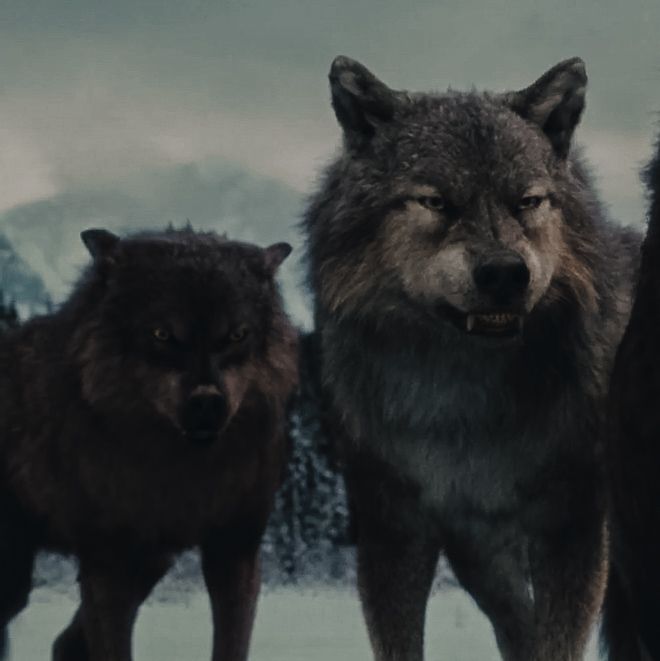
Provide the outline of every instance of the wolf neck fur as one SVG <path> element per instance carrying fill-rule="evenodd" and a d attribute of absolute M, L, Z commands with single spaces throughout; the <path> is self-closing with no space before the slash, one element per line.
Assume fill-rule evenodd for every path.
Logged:
<path fill-rule="evenodd" d="M 563 352 L 562 337 L 557 333 L 553 346 L 544 338 L 545 352 L 533 351 L 534 335 L 510 346 L 492 347 L 482 345 L 447 322 L 440 322 L 434 329 L 393 324 L 386 328 L 377 328 L 365 321 L 344 321 L 337 323 L 330 321 L 325 323 L 323 333 L 324 354 L 333 358 L 325 363 L 325 380 L 334 393 L 338 409 L 349 413 L 345 421 L 353 438 L 389 435 L 394 439 L 441 437 L 443 442 L 464 441 L 487 435 L 493 438 L 519 435 L 538 424 L 534 419 L 525 419 L 522 412 L 536 409 L 528 403 L 544 400 L 544 411 L 553 400 L 559 403 L 571 399 L 576 403 L 580 398 L 578 380 L 566 379 L 566 371 L 584 357 Z M 563 328 L 564 333 L 581 333 L 580 320 L 573 320 L 575 328 Z"/>

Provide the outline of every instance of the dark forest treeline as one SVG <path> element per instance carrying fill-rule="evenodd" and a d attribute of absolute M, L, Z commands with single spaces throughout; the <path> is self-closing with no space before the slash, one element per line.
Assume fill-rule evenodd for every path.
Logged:
<path fill-rule="evenodd" d="M 5 294 L 0 289 L 0 335 L 8 330 L 17 326 L 19 322 L 18 312 L 14 301 L 5 298 Z"/>
<path fill-rule="evenodd" d="M 310 333 L 302 336 L 300 346 L 300 388 L 290 410 L 290 455 L 283 483 L 279 491 L 264 542 L 264 555 L 266 570 L 274 571 L 276 582 L 293 582 L 310 577 L 314 579 L 331 580 L 344 579 L 352 570 L 353 562 L 347 562 L 347 548 L 351 543 L 345 490 L 330 436 L 327 431 L 327 412 L 323 400 L 319 381 L 316 336 Z"/>

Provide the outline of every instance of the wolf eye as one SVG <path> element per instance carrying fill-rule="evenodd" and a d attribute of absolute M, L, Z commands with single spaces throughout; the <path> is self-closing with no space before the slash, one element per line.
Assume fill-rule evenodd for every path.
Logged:
<path fill-rule="evenodd" d="M 441 196 L 422 196 L 417 198 L 417 201 L 423 206 L 429 209 L 434 210 L 443 210 L 445 207 L 445 199 Z"/>
<path fill-rule="evenodd" d="M 236 343 L 243 341 L 247 337 L 249 330 L 247 326 L 244 325 L 239 327 L 234 330 L 229 334 L 229 338 L 231 342 Z"/>
<path fill-rule="evenodd" d="M 539 195 L 531 195 L 522 197 L 518 204 L 518 210 L 530 210 L 538 208 L 541 205 L 545 198 Z"/>
<path fill-rule="evenodd" d="M 161 342 L 165 342 L 170 340 L 171 336 L 170 332 L 165 329 L 161 328 L 155 328 L 152 332 L 155 339 Z"/>

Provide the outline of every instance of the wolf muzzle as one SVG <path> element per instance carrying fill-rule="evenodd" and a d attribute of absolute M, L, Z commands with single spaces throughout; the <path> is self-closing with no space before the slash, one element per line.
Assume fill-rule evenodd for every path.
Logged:
<path fill-rule="evenodd" d="M 184 406 L 182 423 L 186 434 L 191 440 L 202 443 L 210 443 L 217 437 L 218 433 L 227 420 L 229 409 L 225 396 L 217 390 L 197 392 L 198 388 L 189 398 Z"/>
<path fill-rule="evenodd" d="M 506 306 L 519 303 L 526 292 L 530 281 L 530 272 L 525 261 L 518 253 L 511 251 L 504 251 L 482 257 L 473 270 L 473 279 L 480 294 L 495 304 Z"/>

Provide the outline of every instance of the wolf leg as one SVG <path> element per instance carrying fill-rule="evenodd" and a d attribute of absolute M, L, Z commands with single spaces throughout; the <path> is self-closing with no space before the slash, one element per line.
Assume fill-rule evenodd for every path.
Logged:
<path fill-rule="evenodd" d="M 357 576 L 360 599 L 375 660 L 380 661 L 422 661 L 424 653 L 424 629 L 426 608 L 435 573 L 440 546 L 438 539 L 431 534 L 432 516 L 420 506 L 418 490 L 413 486 L 402 482 L 394 469 L 371 455 L 356 453 L 350 457 L 345 473 L 352 527 L 355 531 L 357 546 Z"/>
<path fill-rule="evenodd" d="M 109 554 L 102 557 L 84 555 L 80 561 L 81 606 L 67 629 L 58 637 L 53 649 L 53 661 L 130 661 L 132 657 L 132 635 L 134 622 L 140 605 L 169 567 L 169 559 L 162 556 L 146 558 L 118 553 L 113 556 Z"/>
<path fill-rule="evenodd" d="M 641 520 L 638 530 L 625 529 L 625 538 L 635 541 L 621 548 L 621 528 L 617 526 L 619 537 L 612 540 L 611 552 L 612 556 L 603 612 L 602 634 L 603 648 L 607 648 L 609 661 L 641 661 L 645 659 L 660 659 L 660 570 L 658 566 L 658 545 L 650 541 L 647 544 Z M 645 511 L 640 506 L 635 513 Z"/>
<path fill-rule="evenodd" d="M 7 627 L 12 618 L 18 614 L 27 604 L 32 585 L 32 576 L 36 546 L 29 522 L 10 497 L 0 497 L 0 659 L 5 658 L 8 639 Z"/>
<path fill-rule="evenodd" d="M 52 657 L 53 661 L 87 661 L 89 658 L 89 652 L 83 628 L 82 612 L 82 608 L 78 608 L 71 622 L 65 630 L 59 635 L 54 644 Z"/>
<path fill-rule="evenodd" d="M 642 661 L 643 657 L 637 635 L 638 627 L 633 608 L 626 590 L 620 573 L 616 567 L 611 566 L 603 609 L 603 617 L 601 635 L 603 648 L 607 649 L 607 660 L 612 661 Z"/>
<path fill-rule="evenodd" d="M 534 613 L 528 573 L 525 543 L 521 533 L 515 526 L 503 521 L 492 521 L 474 518 L 464 521 L 460 531 L 454 530 L 446 538 L 446 554 L 458 581 L 475 600 L 480 609 L 485 613 L 491 622 L 502 658 L 508 661 L 536 661 L 535 652 Z"/>
<path fill-rule="evenodd" d="M 602 520 L 582 521 L 569 529 L 536 539 L 530 545 L 530 563 L 534 589 L 538 651 L 534 659 L 541 661 L 578 661 L 582 659 L 591 631 L 600 611 L 605 591 L 607 575 L 607 548 L 605 527 Z"/>
<path fill-rule="evenodd" d="M 424 627 L 427 602 L 435 573 L 439 551 L 438 544 L 422 538 L 404 539 L 395 534 L 391 536 L 384 531 L 380 534 L 372 529 L 367 531 L 358 531 L 358 585 L 363 611 L 376 661 L 423 661 Z"/>
<path fill-rule="evenodd" d="M 210 536 L 201 547 L 203 573 L 211 603 L 213 623 L 213 661 L 247 661 L 250 642 L 260 585 L 259 544 L 261 537 L 261 531 L 233 530 L 229 529 L 220 534 Z"/>

